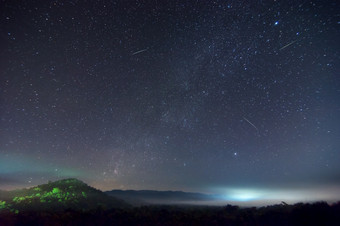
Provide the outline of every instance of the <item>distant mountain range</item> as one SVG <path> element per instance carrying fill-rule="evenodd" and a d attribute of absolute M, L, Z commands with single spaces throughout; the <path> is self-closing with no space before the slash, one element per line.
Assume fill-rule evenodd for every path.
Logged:
<path fill-rule="evenodd" d="M 113 190 L 111 191 L 107 191 L 106 194 L 125 201 L 130 204 L 134 205 L 153 204 L 191 204 L 196 202 L 209 201 L 213 201 L 217 199 L 217 195 L 210 195 L 199 193 L 194 193 L 178 191 L 165 191 L 143 190 Z"/>
<path fill-rule="evenodd" d="M 35 211 L 45 210 L 62 211 L 67 209 L 87 211 L 85 210 L 95 209 L 99 207 L 104 209 L 129 207 L 130 205 L 123 201 L 108 195 L 101 191 L 91 187 L 79 180 L 75 179 L 66 179 L 45 184 L 30 188 L 11 191 L 0 191 L 0 211 L 5 210 L 17 213 L 24 210 Z"/>

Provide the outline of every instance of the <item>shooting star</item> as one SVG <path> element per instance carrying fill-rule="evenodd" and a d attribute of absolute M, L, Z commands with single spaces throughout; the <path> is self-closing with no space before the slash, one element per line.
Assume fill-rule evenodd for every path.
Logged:
<path fill-rule="evenodd" d="M 298 40 L 295 40 L 291 42 L 284 46 L 279 49 L 280 51 L 288 47 L 296 42 Z"/>
<path fill-rule="evenodd" d="M 257 127 L 251 122 L 246 118 L 244 117 L 242 118 L 246 121 L 257 130 L 257 133 L 259 131 Z"/>
<path fill-rule="evenodd" d="M 134 55 L 144 52 L 148 50 L 148 48 L 144 49 L 137 51 L 131 54 Z"/>

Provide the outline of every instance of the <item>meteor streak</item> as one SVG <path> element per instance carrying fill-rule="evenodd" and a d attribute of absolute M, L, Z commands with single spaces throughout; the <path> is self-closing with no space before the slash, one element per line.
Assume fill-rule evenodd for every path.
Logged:
<path fill-rule="evenodd" d="M 148 50 L 148 48 L 144 49 L 137 51 L 131 54 L 134 55 L 144 52 Z"/>
<path fill-rule="evenodd" d="M 259 131 L 257 127 L 251 122 L 246 118 L 244 117 L 242 118 L 246 121 L 258 131 Z"/>
<path fill-rule="evenodd" d="M 291 42 L 284 46 L 279 49 L 280 51 L 288 47 L 296 42 L 298 40 L 295 40 Z"/>

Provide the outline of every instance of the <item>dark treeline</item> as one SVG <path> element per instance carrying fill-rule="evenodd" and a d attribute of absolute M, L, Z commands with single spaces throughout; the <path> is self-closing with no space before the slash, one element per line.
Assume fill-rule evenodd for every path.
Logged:
<path fill-rule="evenodd" d="M 204 207 L 182 206 L 146 206 L 135 208 L 105 210 L 100 208 L 89 211 L 82 211 L 66 210 L 61 212 L 41 211 L 36 211 L 32 212 L 28 211 L 21 212 L 17 214 L 10 212 L 0 212 L 0 225 L 163 225 L 259 225 L 335 225 L 340 225 L 340 202 L 333 205 L 328 205 L 325 201 L 312 204 L 278 205 L 256 208 L 240 208 L 237 206 L 228 205 L 224 207 Z"/>

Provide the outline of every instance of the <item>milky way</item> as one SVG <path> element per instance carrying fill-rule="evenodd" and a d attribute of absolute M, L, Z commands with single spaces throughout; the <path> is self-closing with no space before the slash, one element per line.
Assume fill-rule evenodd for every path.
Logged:
<path fill-rule="evenodd" d="M 328 189 L 332 190 L 330 200 L 339 198 L 340 182 L 340 58 L 339 54 L 340 20 L 340 4 L 336 1 L 165 1 L 161 0 L 139 1 L 3 1 L 1 2 L 0 35 L 1 42 L 0 61 L 0 189 L 30 186 L 61 178 L 76 177 L 95 187 L 106 190 L 115 188 L 128 189 L 178 190 L 214 193 L 237 189 L 263 189 L 260 191 L 302 191 L 307 188 L 322 194 Z"/>

